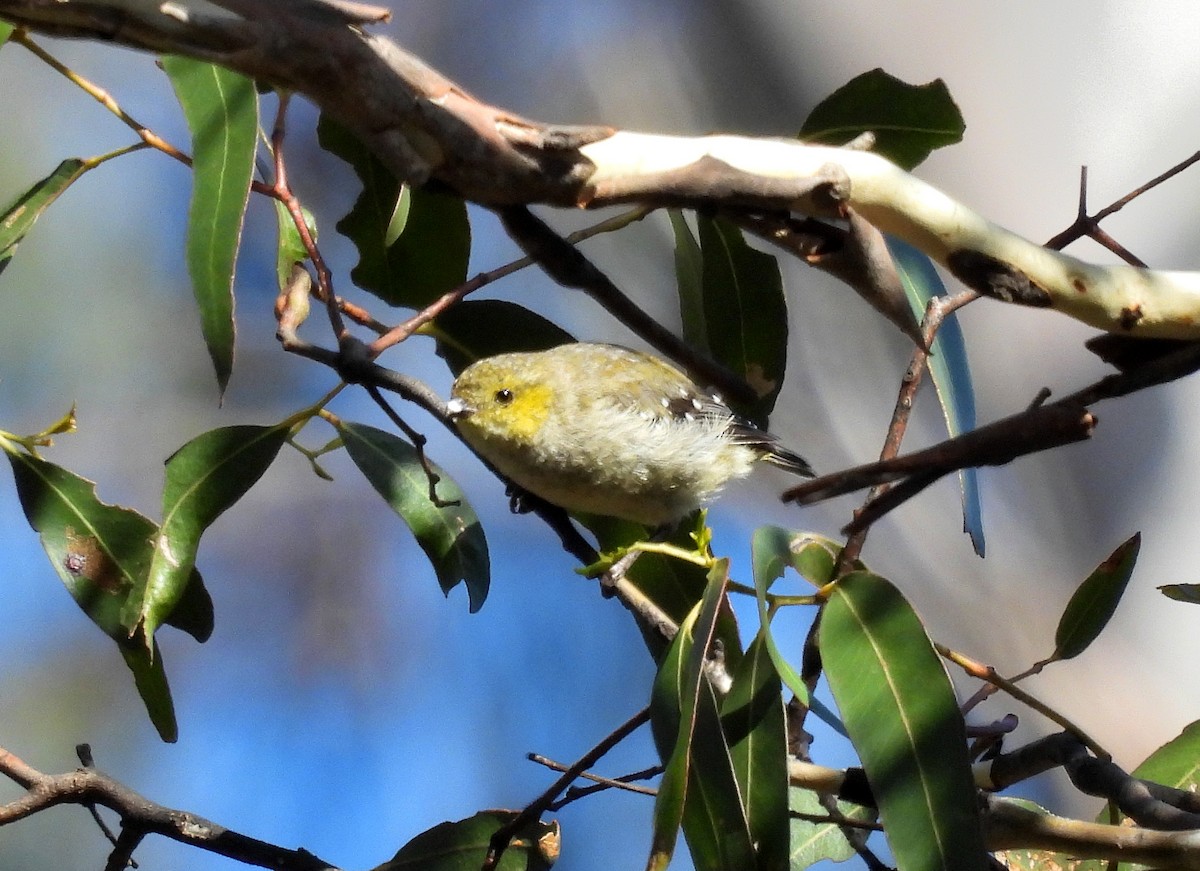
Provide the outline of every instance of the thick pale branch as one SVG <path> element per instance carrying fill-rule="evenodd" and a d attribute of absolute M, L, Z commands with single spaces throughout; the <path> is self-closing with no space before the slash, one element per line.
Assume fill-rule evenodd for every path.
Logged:
<path fill-rule="evenodd" d="M 474 201 L 493 206 L 540 203 L 594 207 L 619 202 L 787 210 L 817 217 L 839 217 L 846 206 L 879 229 L 905 239 L 950 269 L 969 286 L 997 299 L 1058 310 L 1100 329 L 1137 336 L 1200 339 L 1200 273 L 1158 272 L 1127 266 L 1100 267 L 1045 248 L 993 224 L 956 201 L 876 155 L 859 150 L 811 146 L 789 140 L 731 136 L 681 137 L 535 123 L 473 98 L 454 83 L 387 39 L 364 32 L 364 25 L 387 14 L 377 7 L 327 0 L 175 0 L 0 0 L 0 17 L 47 33 L 113 41 L 148 50 L 184 54 L 218 63 L 284 89 L 303 93 L 352 130 L 400 177 L 418 184 L 434 179 Z"/>

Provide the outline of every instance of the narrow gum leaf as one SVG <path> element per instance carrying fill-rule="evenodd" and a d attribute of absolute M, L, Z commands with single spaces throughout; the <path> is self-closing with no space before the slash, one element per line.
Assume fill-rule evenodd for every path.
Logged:
<path fill-rule="evenodd" d="M 1122 544 L 1090 574 L 1076 590 L 1065 609 L 1056 630 L 1054 660 L 1066 660 L 1078 656 L 1098 637 L 1113 615 L 1132 575 L 1140 548 L 1140 533 L 1136 533 Z"/>
<path fill-rule="evenodd" d="M 218 66 L 177 56 L 163 57 L 163 68 L 171 81 L 192 135 L 193 163 L 193 193 L 189 211 L 186 252 L 187 265 L 200 314 L 202 330 L 222 395 L 232 372 L 235 340 L 233 278 L 254 167 L 258 130 L 258 100 L 252 80 Z"/>
<path fill-rule="evenodd" d="M 437 342 L 437 354 L 444 359 L 455 375 L 477 360 L 505 352 L 545 350 L 574 340 L 570 334 L 542 316 L 518 304 L 500 300 L 478 300 L 468 299 L 455 304 L 437 316 L 430 331 Z"/>
<path fill-rule="evenodd" d="M 966 747 L 966 732 L 949 677 L 915 613 L 894 586 L 877 575 L 858 570 L 839 579 L 823 613 L 819 635 L 823 663 L 832 691 L 879 808 L 898 867 L 953 871 L 988 868 L 974 783 Z"/>
<path fill-rule="evenodd" d="M 133 674 L 136 688 L 145 705 L 152 723 L 165 743 L 174 743 L 178 738 L 178 727 L 171 694 L 160 650 L 156 640 L 149 649 L 142 645 L 122 645 L 120 649 L 127 665 Z"/>
<path fill-rule="evenodd" d="M 1174 600 L 1193 604 L 1200 604 L 1200 584 L 1170 584 L 1166 585 L 1162 585 L 1157 588 L 1164 596 Z"/>
<path fill-rule="evenodd" d="M 710 571 L 704 596 L 684 621 L 660 665 L 652 693 L 651 710 L 652 733 L 665 767 L 656 802 L 649 868 L 664 868 L 671 860 L 681 825 L 687 838 L 694 867 L 702 870 L 753 866 L 753 847 L 728 747 L 721 729 L 715 697 L 704 672 L 705 652 L 709 649 L 725 604 L 728 560 L 718 560 Z"/>
<path fill-rule="evenodd" d="M 706 344 L 714 359 L 742 377 L 750 384 L 758 398 L 752 407 L 737 410 L 759 425 L 764 425 L 781 389 L 785 370 L 788 323 L 781 273 L 775 258 L 748 245 L 737 227 L 725 220 L 698 216 L 699 240 L 703 259 L 702 280 L 704 321 L 707 331 Z"/>
<path fill-rule="evenodd" d="M 94 483 L 48 461 L 17 453 L 9 456 L 16 481 L 18 496 L 31 527 L 37 532 L 51 563 L 69 593 L 98 627 L 114 640 L 125 644 L 137 629 L 136 620 L 125 619 L 131 605 L 142 599 L 151 557 L 151 543 L 158 529 L 153 522 L 134 510 L 101 502 L 97 497 Z M 186 589 L 187 612 L 170 621 L 202 641 L 212 633 L 212 603 L 197 571 L 188 574 Z"/>
<path fill-rule="evenodd" d="M 782 577 L 792 558 L 791 545 L 792 533 L 777 526 L 765 526 L 756 530 L 752 539 L 752 566 L 760 623 L 764 636 L 764 643 L 779 675 L 792 693 L 803 703 L 809 704 L 809 693 L 800 676 L 782 654 L 769 630 L 770 618 L 766 596 L 774 582 Z"/>
<path fill-rule="evenodd" d="M 788 865 L 789 835 L 787 759 L 787 730 L 781 682 L 767 647 L 770 627 L 762 626 L 741 661 L 733 679 L 732 688 L 721 704 L 721 725 L 726 737 L 745 817 L 760 869 L 786 869 Z"/>
<path fill-rule="evenodd" d="M 690 346 L 704 353 L 708 353 L 708 336 L 705 318 L 703 290 L 703 255 L 699 244 L 687 223 L 684 212 L 671 208 L 669 215 L 675 240 L 674 257 L 683 339 Z"/>
<path fill-rule="evenodd" d="M 957 318 L 952 314 L 944 320 L 933 343 L 927 363 L 944 417 L 948 434 L 952 437 L 973 429 L 976 424 L 975 396 L 964 336 Z M 919 319 L 922 315 L 930 298 L 946 294 L 946 289 L 929 257 L 901 240 L 889 237 L 887 243 L 914 313 Z M 982 558 L 986 551 L 977 468 L 959 470 L 963 518 L 963 528 L 970 538 L 975 552 Z"/>
<path fill-rule="evenodd" d="M 1185 727 L 1181 734 L 1156 750 L 1132 772 L 1132 776 L 1185 791 L 1195 793 L 1200 786 L 1200 721 L 1195 721 Z"/>
<path fill-rule="evenodd" d="M 490 564 L 486 540 L 477 516 L 456 484 L 439 468 L 430 464 L 430 468 L 439 478 L 436 487 L 438 499 L 448 504 L 440 506 L 430 500 L 428 476 L 413 445 L 388 432 L 365 425 L 341 421 L 337 425 L 350 458 L 392 509 L 408 526 L 433 567 L 441 588 L 446 595 L 461 582 L 466 585 L 471 613 L 482 607 L 490 587 Z"/>
<path fill-rule="evenodd" d="M 47 209 L 66 189 L 92 167 L 83 160 L 73 158 L 64 161 L 48 176 L 32 186 L 0 215 L 0 274 L 7 267 L 20 243 Z"/>

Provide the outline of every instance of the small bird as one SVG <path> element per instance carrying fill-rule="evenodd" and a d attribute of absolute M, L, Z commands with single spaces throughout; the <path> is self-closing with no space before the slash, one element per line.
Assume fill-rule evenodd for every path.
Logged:
<path fill-rule="evenodd" d="M 780 445 L 779 440 L 736 415 L 717 394 L 698 387 L 681 370 L 654 356 L 611 344 L 573 343 L 538 352 L 503 354 L 479 360 L 465 369 L 453 383 L 448 411 L 466 442 L 517 486 L 568 511 L 611 516 L 658 527 L 674 522 L 711 500 L 730 480 L 748 475 L 759 459 L 809 478 L 814 474 L 806 460 Z"/>

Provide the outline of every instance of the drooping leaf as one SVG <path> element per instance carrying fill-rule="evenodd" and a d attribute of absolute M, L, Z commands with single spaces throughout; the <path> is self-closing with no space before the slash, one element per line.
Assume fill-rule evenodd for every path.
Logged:
<path fill-rule="evenodd" d="M 439 478 L 436 484 L 437 499 L 447 504 L 439 505 L 431 500 L 429 477 L 413 445 L 390 433 L 366 425 L 341 421 L 338 426 L 349 456 L 376 490 L 409 527 L 433 566 L 442 590 L 446 595 L 461 582 L 467 586 L 470 612 L 474 613 L 484 604 L 490 585 L 490 563 L 485 535 L 476 515 L 459 488 L 441 469 L 430 463 L 428 469 Z"/>
<path fill-rule="evenodd" d="M 702 277 L 704 321 L 707 331 L 707 346 L 714 359 L 745 379 L 759 398 L 752 406 L 736 409 L 755 423 L 764 426 L 782 386 L 786 365 L 788 322 L 782 279 L 776 259 L 749 246 L 736 226 L 723 219 L 698 216 L 698 227 L 703 263 Z"/>
<path fill-rule="evenodd" d="M 273 462 L 289 431 L 287 426 L 234 426 L 209 431 L 189 441 L 167 460 L 163 502 L 163 522 L 154 541 L 153 554 L 144 596 L 136 602 L 133 620 L 142 622 L 147 637 L 151 636 L 165 617 L 172 612 L 184 591 L 184 581 L 193 570 L 201 537 L 206 529 L 226 510 L 241 498 Z"/>
<path fill-rule="evenodd" d="M 437 339 L 437 354 L 443 358 L 456 375 L 476 360 L 506 352 L 545 350 L 574 340 L 570 334 L 542 316 L 518 304 L 499 300 L 467 300 L 453 305 L 437 316 L 427 331 Z"/>
<path fill-rule="evenodd" d="M 651 852 L 647 868 L 664 869 L 672 857 L 681 825 L 685 832 L 694 866 L 700 870 L 753 867 L 754 856 L 748 821 L 740 801 L 732 760 L 722 731 L 715 696 L 705 673 L 705 662 L 724 603 L 728 574 L 728 560 L 718 560 L 710 571 L 704 597 L 683 622 L 659 668 L 652 693 L 651 724 L 655 742 L 665 767 L 656 800 Z"/>
<path fill-rule="evenodd" d="M 787 727 L 780 679 L 767 648 L 770 627 L 762 626 L 740 662 L 729 693 L 721 702 L 721 724 L 727 743 L 759 869 L 788 869 L 789 833 L 787 758 Z"/>
<path fill-rule="evenodd" d="M 373 871 L 477 871 L 482 866 L 493 835 L 516 818 L 517 811 L 487 810 L 463 820 L 441 823 L 418 835 L 401 848 L 392 859 L 376 867 Z M 538 821 L 516 834 L 497 865 L 497 871 L 545 871 L 557 860 L 561 847 L 561 833 L 557 822 Z"/>
<path fill-rule="evenodd" d="M 888 840 L 900 868 L 966 871 L 988 867 L 972 773 L 966 747 L 966 731 L 948 675 L 915 613 L 894 586 L 875 574 L 858 570 L 840 579 L 828 600 L 819 631 L 822 659 L 831 688 L 878 805 Z"/>
<path fill-rule="evenodd" d="M 973 429 L 976 424 L 975 397 L 964 337 L 958 319 L 952 314 L 944 319 L 932 346 L 927 363 L 939 400 L 949 435 L 953 437 Z M 922 317 L 929 299 L 946 294 L 945 286 L 928 256 L 899 239 L 888 237 L 888 245 L 915 314 Z M 963 515 L 963 529 L 970 537 L 974 551 L 982 558 L 986 549 L 982 518 L 982 509 L 976 468 L 959 470 Z"/>
<path fill-rule="evenodd" d="M 934 149 L 960 142 L 966 125 L 944 82 L 938 79 L 923 85 L 909 85 L 878 68 L 857 76 L 815 106 L 800 129 L 800 139 L 814 143 L 841 145 L 866 132 L 874 133 L 876 140 L 873 150 L 905 169 L 911 169 L 921 163 Z"/>
<path fill-rule="evenodd" d="M 173 743 L 178 740 L 178 727 L 171 694 L 160 650 L 156 640 L 149 646 L 123 644 L 119 647 L 127 665 L 133 674 L 136 688 L 146 707 L 150 719 L 164 742 Z"/>
<path fill-rule="evenodd" d="M 0 21 L 0 47 L 10 38 L 12 31 L 13 33 L 14 26 L 4 21 Z"/>
<path fill-rule="evenodd" d="M 90 162 L 73 158 L 64 161 L 48 176 L 34 185 L 23 194 L 0 215 L 0 274 L 4 271 L 13 256 L 18 245 L 50 205 L 74 182 L 93 166 Z"/>
<path fill-rule="evenodd" d="M 1099 635 L 1113 615 L 1132 575 L 1140 547 L 1140 533 L 1136 533 L 1124 542 L 1090 574 L 1076 590 L 1063 613 L 1056 630 L 1054 660 L 1064 660 L 1074 658 L 1084 651 Z"/>
<path fill-rule="evenodd" d="M 258 132 L 258 99 L 252 80 L 222 67 L 178 56 L 165 56 L 162 62 L 184 113 L 192 138 L 194 180 L 187 230 L 187 265 L 200 313 L 203 336 L 216 373 L 219 389 L 223 394 L 232 372 L 235 341 L 233 278 L 253 172 Z"/>
<path fill-rule="evenodd" d="M 40 540 L 58 576 L 81 608 L 108 636 L 125 645 L 137 629 L 137 622 L 125 619 L 129 603 L 140 600 L 145 586 L 157 527 L 150 519 L 131 509 L 104 503 L 97 498 L 94 483 L 50 462 L 19 452 L 9 453 L 21 506 L 32 528 L 39 533 Z M 197 570 L 189 572 L 181 610 L 166 620 L 204 642 L 211 634 L 213 626 L 213 605 Z"/>
<path fill-rule="evenodd" d="M 321 146 L 350 164 L 363 184 L 363 190 L 350 212 L 335 227 L 357 247 L 360 259 L 350 274 L 355 284 L 393 306 L 423 307 L 466 280 L 470 248 L 470 230 L 465 202 L 457 196 L 420 189 L 403 192 L 401 183 L 354 135 L 323 114 L 317 130 Z"/>
<path fill-rule="evenodd" d="M 131 603 L 140 602 L 145 588 L 157 526 L 147 518 L 133 510 L 100 502 L 94 484 L 50 462 L 13 450 L 9 455 L 22 508 L 64 586 L 92 621 L 116 643 L 135 677 L 136 685 L 153 723 L 165 741 L 175 741 L 177 730 L 169 689 L 161 661 L 150 661 L 151 651 L 158 648 L 152 638 L 140 638 L 136 622 L 125 619 Z M 213 630 L 213 606 L 199 573 L 192 568 L 178 606 L 166 620 L 204 642 Z"/>
<path fill-rule="evenodd" d="M 702 353 L 708 353 L 708 333 L 706 325 L 703 286 L 703 253 L 681 210 L 671 209 L 669 214 L 675 241 L 674 257 L 683 339 L 693 348 Z"/>

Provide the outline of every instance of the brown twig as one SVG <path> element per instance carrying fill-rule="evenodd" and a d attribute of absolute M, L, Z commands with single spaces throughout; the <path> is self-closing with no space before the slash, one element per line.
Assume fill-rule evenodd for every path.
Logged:
<path fill-rule="evenodd" d="M 1096 422 L 1088 407 L 1102 400 L 1115 398 L 1189 375 L 1200 368 L 1200 343 L 1190 343 L 1128 371 L 1112 374 L 1051 404 L 1037 406 L 914 453 L 849 469 L 808 482 L 785 492 L 782 499 L 806 505 L 872 485 L 898 481 L 894 487 L 867 503 L 845 530 L 851 533 L 873 522 L 944 475 L 966 467 L 1004 464 L 1022 456 L 1089 438 Z"/>
<path fill-rule="evenodd" d="M 1044 246 L 1059 251 L 1072 242 L 1087 235 L 1109 248 L 1107 240 L 1117 245 L 1099 226 L 1100 222 L 1117 212 L 1137 198 L 1200 161 L 1199 151 L 1156 177 L 1135 189 L 1091 216 L 1087 215 L 1087 166 L 1081 167 L 1080 197 L 1076 219 L 1071 225 L 1046 242 Z M 1128 262 L 1141 266 L 1146 265 L 1118 245 L 1111 249 Z"/>
<path fill-rule="evenodd" d="M 507 825 L 500 829 L 492 836 L 487 856 L 483 865 L 483 871 L 489 871 L 497 866 L 513 835 L 537 820 L 572 782 L 638 728 L 650 720 L 649 708 L 644 708 L 607 736 L 572 765 L 540 796 L 524 808 L 522 812 Z"/>
<path fill-rule="evenodd" d="M 0 772 L 26 790 L 24 795 L 0 806 L 0 826 L 9 824 L 52 807 L 67 804 L 104 807 L 117 813 L 121 819 L 122 831 L 109 858 L 108 868 L 126 868 L 131 852 L 146 835 L 154 834 L 251 865 L 288 871 L 327 871 L 336 867 L 304 850 L 288 849 L 235 832 L 189 812 L 171 809 L 153 802 L 94 768 L 84 767 L 65 774 L 49 775 L 38 771 L 7 750 L 0 747 Z"/>
<path fill-rule="evenodd" d="M 916 394 L 927 370 L 929 350 L 946 317 L 980 297 L 976 291 L 966 290 L 951 296 L 935 296 L 928 301 L 921 328 L 922 343 L 913 350 L 909 365 L 902 379 L 893 413 L 880 455 L 880 463 L 886 463 L 897 456 L 909 422 Z M 835 578 L 846 571 L 859 557 L 865 543 L 867 526 L 852 532 L 840 554 L 833 574 Z M 874 486 L 863 505 L 856 513 L 851 523 L 857 523 L 873 502 L 881 497 L 886 489 L 886 482 L 881 481 Z"/>
<path fill-rule="evenodd" d="M 592 781 L 594 785 L 586 787 L 569 787 L 563 797 L 550 805 L 548 810 L 557 811 L 568 804 L 592 794 L 609 789 L 616 789 L 651 796 L 657 795 L 657 789 L 638 785 L 633 781 L 644 780 L 660 775 L 664 766 L 657 765 L 652 767 L 615 778 L 607 778 L 588 772 L 581 772 L 579 777 Z M 556 771 L 565 772 L 570 766 L 536 753 L 528 753 L 527 758 L 531 761 Z"/>

